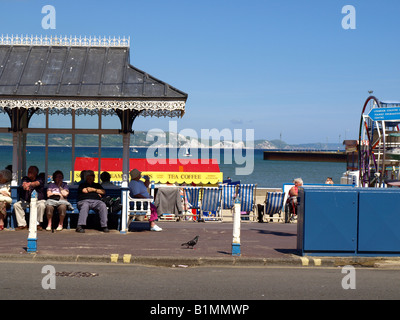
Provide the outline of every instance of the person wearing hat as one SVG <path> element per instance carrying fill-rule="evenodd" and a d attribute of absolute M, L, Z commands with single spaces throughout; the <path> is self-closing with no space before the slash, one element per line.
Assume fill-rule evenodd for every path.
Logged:
<path fill-rule="evenodd" d="M 148 193 L 148 188 L 150 181 L 147 176 L 144 182 L 140 180 L 141 176 L 141 172 L 137 169 L 134 169 L 130 171 L 131 180 L 129 184 L 130 194 L 131 198 L 144 198 L 149 199 L 153 197 Z M 150 226 L 150 231 L 162 231 L 162 228 L 161 228 L 155 224 L 155 220 L 158 219 L 157 210 L 154 204 L 151 204 L 151 215 L 149 220 Z"/>

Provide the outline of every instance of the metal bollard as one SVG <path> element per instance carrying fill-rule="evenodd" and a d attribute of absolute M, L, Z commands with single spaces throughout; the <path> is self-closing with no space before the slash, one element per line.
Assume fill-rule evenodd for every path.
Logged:
<path fill-rule="evenodd" d="M 241 255 L 240 244 L 240 233 L 241 213 L 241 202 L 239 197 L 235 198 L 234 206 L 233 227 L 233 231 L 232 252 L 232 256 L 239 256 Z"/>
<path fill-rule="evenodd" d="M 27 242 L 27 251 L 30 252 L 36 252 L 37 250 L 37 192 L 34 190 L 31 195 L 30 208 L 30 215 L 29 232 Z"/>

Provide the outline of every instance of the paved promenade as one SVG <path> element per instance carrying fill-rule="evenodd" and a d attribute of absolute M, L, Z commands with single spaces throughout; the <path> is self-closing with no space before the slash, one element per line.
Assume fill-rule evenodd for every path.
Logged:
<path fill-rule="evenodd" d="M 163 232 L 152 232 L 148 230 L 148 222 L 133 222 L 133 231 L 123 234 L 116 230 L 105 233 L 92 229 L 87 229 L 84 234 L 76 233 L 74 229 L 59 231 L 38 231 L 37 253 L 28 253 L 26 249 L 27 245 L 28 230 L 14 231 L 5 229 L 0 232 L 0 260 L 20 260 L 82 262 L 126 263 L 163 266 L 169 267 L 174 266 L 184 267 L 209 265 L 260 266 L 292 265 L 299 266 L 333 266 L 351 264 L 374 266 L 380 259 L 360 258 L 302 257 L 296 252 L 297 236 L 297 224 L 241 222 L 241 257 L 234 257 L 231 253 L 233 226 L 232 222 L 209 222 L 203 223 L 187 221 L 183 222 L 161 222 L 157 224 L 163 228 Z M 198 244 L 192 249 L 181 245 L 197 235 L 199 235 Z"/>

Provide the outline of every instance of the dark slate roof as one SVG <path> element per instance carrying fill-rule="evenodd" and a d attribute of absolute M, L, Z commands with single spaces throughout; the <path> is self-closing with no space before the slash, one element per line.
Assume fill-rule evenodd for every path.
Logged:
<path fill-rule="evenodd" d="M 187 94 L 174 88 L 166 83 L 155 78 L 129 64 L 129 47 L 59 46 L 0 45 L 0 96 L 24 96 L 53 97 L 86 97 L 109 98 L 126 98 L 136 100 L 187 100 Z"/>

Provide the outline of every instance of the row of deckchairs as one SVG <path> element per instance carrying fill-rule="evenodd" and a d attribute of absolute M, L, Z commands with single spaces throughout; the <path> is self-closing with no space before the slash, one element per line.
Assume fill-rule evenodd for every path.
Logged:
<path fill-rule="evenodd" d="M 233 211 L 235 199 L 239 196 L 241 205 L 241 214 L 242 220 L 256 221 L 258 218 L 258 214 L 262 214 L 263 221 L 275 220 L 284 221 L 284 204 L 287 196 L 285 192 L 268 192 L 265 197 L 263 212 L 258 213 L 256 202 L 256 184 L 238 184 L 236 185 L 223 185 L 219 187 L 212 188 L 208 187 L 184 187 L 184 196 L 191 208 L 199 210 L 199 219 L 206 221 L 211 220 L 222 221 L 222 209 L 228 209 Z M 196 213 L 187 213 L 184 215 L 196 216 Z"/>
<path fill-rule="evenodd" d="M 237 185 L 224 185 L 217 187 L 195 187 L 187 186 L 183 187 L 183 192 L 184 202 L 189 205 L 190 210 L 185 210 L 183 214 L 184 218 L 188 217 L 193 220 L 198 219 L 201 221 L 222 221 L 222 209 L 228 209 L 233 211 L 236 197 L 239 197 L 240 201 L 242 220 L 257 221 L 258 215 L 256 201 L 256 184 L 239 184 Z M 264 204 L 263 216 L 264 220 L 275 219 L 283 220 L 282 216 L 285 194 L 284 192 L 268 192 Z M 141 206 L 141 211 L 148 211 L 144 213 L 150 215 L 150 210 L 149 205 Z M 136 209 L 131 206 L 128 210 L 128 216 L 136 214 Z M 139 199 L 130 199 L 127 201 L 136 201 Z M 140 201 L 152 201 L 148 199 Z M 278 217 L 273 216 L 278 213 Z"/>
<path fill-rule="evenodd" d="M 194 220 L 196 216 L 200 221 L 222 221 L 221 199 L 222 195 L 222 191 L 220 187 L 183 187 L 184 195 L 184 200 L 188 204 L 190 209 L 189 213 L 184 212 L 184 216 L 191 216 Z M 197 211 L 199 213 L 197 216 Z"/>
<path fill-rule="evenodd" d="M 221 199 L 222 199 L 222 187 L 168 187 L 178 190 L 179 188 L 183 188 L 183 206 L 186 210 L 183 211 L 183 219 L 191 218 L 189 220 L 195 220 L 197 219 L 205 221 L 222 221 Z M 154 200 L 150 199 L 143 199 L 131 198 L 128 191 L 126 195 L 128 203 L 127 208 L 128 226 L 135 216 L 145 215 L 150 216 L 150 203 Z M 177 217 L 170 213 L 162 213 L 160 217 L 161 220 L 166 220 L 175 221 Z"/>
<path fill-rule="evenodd" d="M 199 220 L 208 221 L 212 220 L 217 221 L 222 221 L 222 209 L 229 209 L 233 210 L 234 206 L 234 202 L 237 197 L 240 198 L 242 218 L 249 220 L 257 220 L 257 210 L 255 198 L 256 192 L 256 184 L 240 184 L 236 185 L 224 185 L 217 187 L 184 187 L 184 195 L 191 208 L 199 210 Z"/>
<path fill-rule="evenodd" d="M 243 185 L 229 185 L 223 186 L 223 209 L 232 209 L 234 205 L 234 199 L 239 195 L 241 202 L 241 206 L 242 216 L 254 221 L 258 219 L 258 214 L 262 214 L 262 219 L 267 222 L 270 220 L 284 221 L 284 205 L 287 195 L 287 189 L 282 192 L 267 192 L 264 204 L 263 212 L 257 213 L 256 199 L 255 198 L 257 185 L 247 184 Z"/>

